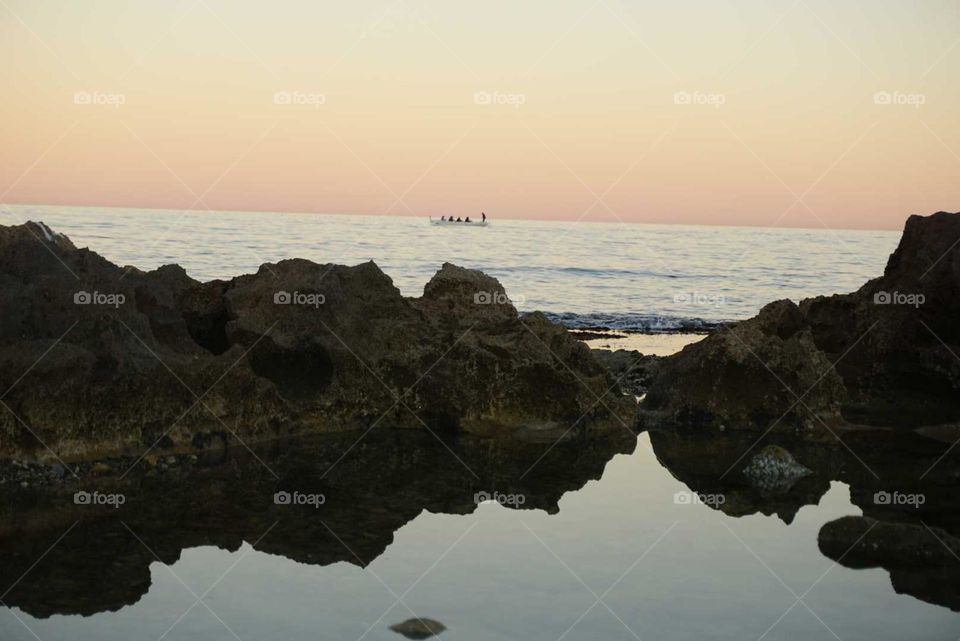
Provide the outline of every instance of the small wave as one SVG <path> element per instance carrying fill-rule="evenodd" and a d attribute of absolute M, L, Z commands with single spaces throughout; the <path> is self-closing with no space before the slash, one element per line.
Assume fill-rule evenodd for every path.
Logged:
<path fill-rule="evenodd" d="M 609 268 L 610 267 L 597 268 L 568 266 L 564 267 L 549 265 L 515 265 L 509 267 L 489 268 L 490 273 L 497 271 L 506 274 L 565 274 L 592 277 L 618 277 L 641 278 L 647 277 L 673 279 L 710 277 L 710 275 L 699 275 L 676 272 L 669 273 L 646 270 Z"/>
<path fill-rule="evenodd" d="M 586 314 L 545 312 L 544 314 L 548 319 L 569 329 L 594 330 L 608 330 L 651 334 L 674 333 L 701 333 L 708 332 L 728 324 L 730 321 L 707 320 L 698 318 L 692 318 L 644 314 L 612 314 L 594 313 Z"/>

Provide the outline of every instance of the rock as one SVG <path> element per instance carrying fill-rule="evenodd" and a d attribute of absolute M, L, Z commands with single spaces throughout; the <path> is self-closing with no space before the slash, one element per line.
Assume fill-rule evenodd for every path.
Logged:
<path fill-rule="evenodd" d="M 960 612 L 960 565 L 957 561 L 960 550 L 960 539 L 946 530 L 921 523 L 880 521 L 866 516 L 847 516 L 827 523 L 821 529 L 818 536 L 818 547 L 824 555 L 847 567 L 858 569 L 880 567 L 889 572 L 892 585 L 897 593 L 910 594 L 924 601 L 947 607 Z"/>
<path fill-rule="evenodd" d="M 767 445 L 760 452 L 753 456 L 750 462 L 743 470 L 744 475 L 762 492 L 768 494 L 783 493 L 787 491 L 800 479 L 812 473 L 810 469 L 798 463 L 788 451 L 776 445 Z"/>
<path fill-rule="evenodd" d="M 772 426 L 808 431 L 818 427 L 818 417 L 837 418 L 845 392 L 843 381 L 833 369 L 826 355 L 817 349 L 811 332 L 806 328 L 791 332 L 779 324 L 780 319 L 790 319 L 790 329 L 797 329 L 794 321 L 800 310 L 791 301 L 783 300 L 767 304 L 755 318 L 718 331 L 701 341 L 687 346 L 677 354 L 662 359 L 643 405 L 642 416 L 646 419 L 663 417 L 659 422 L 679 427 L 723 429 L 766 429 Z M 792 390 L 806 394 L 798 404 Z"/>
<path fill-rule="evenodd" d="M 829 426 L 849 423 L 908 428 L 960 421 L 960 335 L 956 319 L 960 314 L 960 214 L 940 212 L 929 216 L 910 216 L 897 250 L 891 255 L 884 274 L 853 293 L 802 300 L 798 305 L 784 299 L 767 305 L 754 318 L 717 331 L 704 340 L 662 360 L 641 410 L 642 425 L 692 429 L 713 428 L 723 423 L 728 429 L 826 431 Z"/>
<path fill-rule="evenodd" d="M 391 625 L 390 629 L 410 639 L 425 639 L 437 635 L 446 630 L 446 627 L 440 622 L 427 618 L 412 618 L 400 623 Z"/>
<path fill-rule="evenodd" d="M 90 470 L 92 474 L 96 475 L 100 475 L 109 474 L 113 472 L 113 468 L 109 465 L 103 462 L 97 462 L 92 466 Z"/>
<path fill-rule="evenodd" d="M 39 223 L 0 228 L 0 389 L 13 388 L 4 400 L 16 413 L 0 412 L 0 456 L 37 457 L 42 441 L 61 456 L 92 459 L 147 450 L 200 449 L 297 433 L 383 427 L 500 434 L 580 427 L 621 429 L 632 426 L 634 403 L 616 393 L 612 378 L 582 343 L 537 312 L 521 317 L 495 278 L 446 263 L 426 285 L 422 298 L 406 298 L 373 262 L 350 267 L 296 259 L 263 265 L 257 273 L 200 284 L 174 264 L 148 272 L 117 266 Z"/>
<path fill-rule="evenodd" d="M 648 387 L 654 376 L 661 357 L 650 355 L 645 355 L 636 350 L 627 350 L 619 349 L 615 351 L 603 349 L 593 349 L 592 353 L 601 365 L 607 368 L 617 381 L 620 389 L 627 393 L 640 396 L 646 393 Z"/>

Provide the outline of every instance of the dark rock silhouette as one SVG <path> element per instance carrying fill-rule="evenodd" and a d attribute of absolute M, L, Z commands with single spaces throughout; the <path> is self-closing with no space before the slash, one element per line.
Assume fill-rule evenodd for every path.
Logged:
<path fill-rule="evenodd" d="M 651 431 L 651 444 L 659 461 L 695 493 L 724 496 L 725 501 L 703 504 L 735 517 L 754 514 L 775 515 L 789 525 L 803 505 L 817 505 L 835 480 L 849 485 L 851 502 L 863 511 L 863 516 L 847 516 L 822 526 L 818 539 L 820 550 L 828 557 L 850 568 L 881 567 L 889 571 L 894 590 L 940 606 L 960 610 L 960 562 L 952 553 L 960 553 L 960 479 L 955 472 L 960 466 L 960 453 L 949 445 L 911 432 L 895 431 L 881 434 L 871 431 L 844 433 L 841 447 L 796 435 L 771 432 L 760 443 L 752 433 L 732 432 L 713 436 L 681 431 Z M 796 462 L 811 471 L 789 483 L 757 486 L 746 463 L 767 447 L 790 453 Z"/>
<path fill-rule="evenodd" d="M 933 528 L 923 523 L 879 521 L 869 517 L 847 516 L 825 524 L 819 533 L 818 544 L 824 555 L 849 568 L 868 568 L 881 567 L 889 572 L 893 588 L 897 593 L 908 594 L 925 601 L 960 611 L 960 538 L 941 528 Z"/>
<path fill-rule="evenodd" d="M 397 624 L 391 625 L 390 629 L 410 639 L 424 639 L 436 636 L 448 628 L 438 621 L 427 618 L 412 618 Z"/>
<path fill-rule="evenodd" d="M 537 313 L 520 317 L 499 282 L 481 273 L 447 264 L 429 281 L 421 298 L 406 298 L 373 262 L 350 267 L 295 259 L 262 266 L 256 274 L 199 284 L 174 264 L 146 273 L 132 267 L 121 268 L 38 223 L 0 228 L 0 384 L 8 410 L 0 411 L 0 457 L 41 457 L 88 458 L 121 451 L 142 451 L 155 444 L 170 449 L 196 449 L 237 436 L 249 441 L 294 433 L 380 427 L 499 433 L 607 426 L 619 430 L 632 422 L 633 403 L 622 395 L 585 345 Z"/>
<path fill-rule="evenodd" d="M 942 212 L 928 216 L 911 216 L 906 223 L 899 246 L 891 256 L 883 276 L 870 281 L 854 293 L 801 300 L 799 305 L 787 300 L 770 303 L 754 318 L 725 328 L 661 361 L 654 381 L 641 409 L 641 420 L 649 426 L 715 430 L 721 429 L 826 431 L 848 423 L 909 428 L 960 422 L 960 293 L 960 214 Z"/>
<path fill-rule="evenodd" d="M 123 465 L 113 473 L 27 489 L 0 485 L 0 585 L 5 590 L 4 603 L 40 618 L 58 614 L 89 614 L 118 609 L 138 601 L 151 587 L 150 563 L 175 564 L 184 549 L 210 544 L 233 552 L 246 543 L 259 551 L 318 566 L 344 561 L 363 567 L 388 550 L 395 532 L 422 513 L 470 514 L 478 508 L 479 497 L 496 493 L 525 497 L 523 501 L 503 504 L 507 509 L 533 509 L 558 513 L 560 497 L 600 478 L 607 463 L 616 454 L 633 452 L 637 437 L 622 429 L 587 435 L 571 433 L 555 444 L 505 438 L 449 436 L 442 443 L 424 430 L 376 430 L 365 436 L 356 432 L 299 437 L 295 442 L 273 441 L 256 446 L 254 454 L 240 447 L 204 451 L 194 463 L 187 459 L 169 467 L 136 467 L 122 479 Z M 75 504 L 76 491 L 124 495 L 123 505 Z M 277 493 L 323 495 L 322 503 L 278 499 Z"/>

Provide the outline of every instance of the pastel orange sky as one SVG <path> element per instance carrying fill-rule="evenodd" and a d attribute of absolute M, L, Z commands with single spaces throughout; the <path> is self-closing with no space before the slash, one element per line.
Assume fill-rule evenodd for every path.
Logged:
<path fill-rule="evenodd" d="M 5 90 L 0 106 L 0 202 L 11 203 L 412 215 L 486 213 L 510 218 L 814 227 L 900 229 L 907 214 L 960 209 L 960 3 L 956 0 L 786 1 L 490 0 L 480 3 L 405 0 L 338 2 L 287 0 L 268 3 L 227 0 L 56 2 L 49 0 L 4 0 L 0 5 L 0 73 Z"/>

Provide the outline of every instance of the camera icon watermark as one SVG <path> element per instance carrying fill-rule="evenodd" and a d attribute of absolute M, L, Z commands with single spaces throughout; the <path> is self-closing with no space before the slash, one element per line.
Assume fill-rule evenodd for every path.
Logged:
<path fill-rule="evenodd" d="M 288 506 L 310 506 L 315 509 L 318 508 L 326 502 L 326 498 L 324 494 L 316 493 L 302 493 L 298 491 L 291 492 L 285 491 L 279 491 L 274 494 L 273 500 L 275 505 Z"/>
<path fill-rule="evenodd" d="M 673 503 L 677 505 L 706 505 L 712 507 L 718 507 L 726 503 L 726 498 L 724 494 L 720 493 L 711 494 L 685 491 L 678 491 L 673 496 Z"/>
<path fill-rule="evenodd" d="M 479 291 L 474 294 L 474 304 L 483 305 L 513 305 L 517 308 L 525 304 L 525 297 L 521 295 L 516 296 L 512 298 L 508 297 L 504 292 Z"/>
<path fill-rule="evenodd" d="M 97 291 L 90 292 L 83 290 L 74 293 L 73 298 L 74 305 L 95 305 L 112 306 L 116 308 L 125 303 L 125 295 L 121 293 L 104 293 Z"/>
<path fill-rule="evenodd" d="M 874 495 L 873 500 L 875 505 L 882 506 L 911 506 L 917 509 L 926 502 L 925 494 L 919 493 L 915 493 L 911 494 L 898 492 L 877 491 Z"/>
<path fill-rule="evenodd" d="M 526 95 L 521 93 L 507 93 L 496 91 L 476 91 L 473 96 L 473 100 L 474 104 L 482 106 L 511 106 L 517 109 L 527 103 Z"/>
<path fill-rule="evenodd" d="M 95 91 L 88 91 L 84 90 L 75 92 L 73 96 L 73 104 L 83 106 L 106 106 L 118 109 L 126 103 L 126 94 L 118 93 Z"/>
<path fill-rule="evenodd" d="M 873 301 L 875 305 L 908 305 L 917 308 L 925 303 L 925 295 L 921 293 L 910 294 L 894 291 L 895 292 L 879 291 L 874 294 Z"/>
<path fill-rule="evenodd" d="M 722 93 L 718 93 L 695 91 L 678 91 L 673 94 L 673 102 L 677 105 L 694 105 L 711 106 L 715 108 L 719 108 L 727 102 L 726 95 Z"/>
<path fill-rule="evenodd" d="M 497 491 L 491 493 L 484 491 L 474 494 L 474 501 L 476 505 L 489 502 L 495 502 L 501 505 L 518 507 L 522 505 L 526 502 L 526 498 L 524 494 L 513 494 L 501 493 Z"/>
<path fill-rule="evenodd" d="M 919 93 L 906 93 L 898 91 L 879 91 L 874 93 L 873 100 L 874 104 L 886 106 L 890 105 L 895 106 L 911 106 L 918 109 L 926 103 L 926 98 L 925 94 Z"/>
<path fill-rule="evenodd" d="M 88 492 L 90 491 L 76 491 L 73 496 L 73 501 L 75 505 L 94 506 L 110 506 L 118 510 L 126 501 L 125 495 L 120 493 L 102 493 L 98 491 Z"/>
<path fill-rule="evenodd" d="M 702 305 L 707 305 L 718 306 L 726 304 L 727 300 L 723 295 L 709 294 L 693 291 L 695 292 L 683 292 L 674 295 L 673 302 L 679 304 Z"/>
<path fill-rule="evenodd" d="M 279 305 L 297 305 L 312 306 L 317 308 L 325 303 L 325 295 L 320 293 L 278 291 L 273 294 L 273 303 Z"/>
<path fill-rule="evenodd" d="M 326 104 L 327 101 L 326 94 L 317 92 L 289 91 L 284 90 L 274 93 L 273 98 L 273 103 L 278 106 L 311 107 L 317 109 Z"/>

